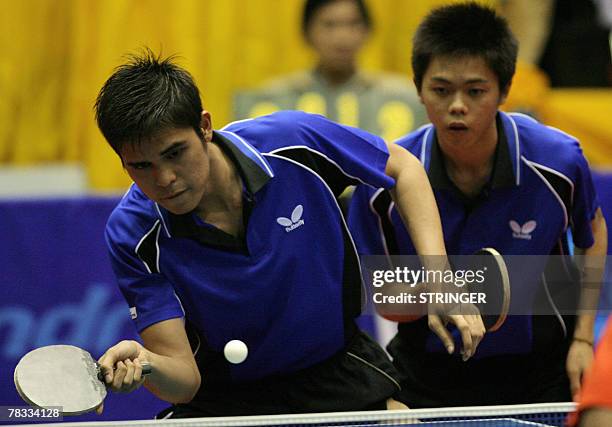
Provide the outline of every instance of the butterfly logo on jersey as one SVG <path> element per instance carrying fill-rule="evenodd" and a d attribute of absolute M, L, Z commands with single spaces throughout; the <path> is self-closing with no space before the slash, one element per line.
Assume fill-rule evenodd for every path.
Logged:
<path fill-rule="evenodd" d="M 304 219 L 302 219 L 303 211 L 303 205 L 297 205 L 293 210 L 291 214 L 291 219 L 283 217 L 277 217 L 277 223 L 285 228 L 285 232 L 290 232 L 305 224 Z"/>
<path fill-rule="evenodd" d="M 518 239 L 531 240 L 532 237 L 531 234 L 535 229 L 537 225 L 536 221 L 532 220 L 528 221 L 521 226 L 520 224 L 513 220 L 509 220 L 509 225 L 513 233 L 513 237 Z"/>

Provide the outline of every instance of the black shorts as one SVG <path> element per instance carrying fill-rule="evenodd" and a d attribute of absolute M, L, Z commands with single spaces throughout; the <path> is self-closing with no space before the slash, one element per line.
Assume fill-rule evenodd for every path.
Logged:
<path fill-rule="evenodd" d="M 412 408 L 524 404 L 531 403 L 562 402 L 572 401 L 569 383 L 565 366 L 569 343 L 560 331 L 555 331 L 557 320 L 552 316 L 537 316 L 534 320 L 534 336 L 540 336 L 531 352 L 517 355 L 502 355 L 480 359 L 471 359 L 464 363 L 458 355 L 450 356 L 440 353 L 425 353 L 423 349 L 424 345 L 416 346 L 414 341 L 419 341 L 422 335 L 428 332 L 427 319 L 420 320 L 422 333 L 398 335 L 389 344 L 388 349 L 401 376 L 402 389 L 396 398 Z"/>
<path fill-rule="evenodd" d="M 386 400 L 395 395 L 400 389 L 395 369 L 383 349 L 363 332 L 359 331 L 349 342 L 344 350 L 317 364 L 289 375 L 238 384 L 216 385 L 209 387 L 204 383 L 193 401 L 188 404 L 175 405 L 160 413 L 156 418 L 182 418 L 220 416 L 254 415 L 365 410 L 386 410 Z M 207 373 L 202 372 L 203 380 Z"/>

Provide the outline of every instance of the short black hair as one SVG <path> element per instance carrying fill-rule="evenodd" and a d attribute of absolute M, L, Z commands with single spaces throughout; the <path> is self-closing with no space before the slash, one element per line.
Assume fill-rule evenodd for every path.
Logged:
<path fill-rule="evenodd" d="M 202 107 L 199 91 L 191 75 L 173 62 L 174 56 L 163 59 L 148 48 L 144 48 L 141 53 L 128 55 L 128 62 L 118 67 L 105 83 L 99 93 L 94 106 L 96 120 L 99 128 L 109 144 L 119 154 L 125 144 L 138 143 L 154 136 L 160 131 L 170 128 L 193 128 L 202 139 L 202 132 L 200 128 Z"/>
<path fill-rule="evenodd" d="M 475 2 L 465 2 L 436 8 L 427 15 L 418 27 L 413 40 L 412 63 L 415 84 L 420 91 L 423 77 L 433 57 L 442 56 L 473 56 L 482 57 L 498 78 L 499 86 L 502 91 L 508 88 L 515 72 L 518 50 L 518 43 L 504 18 L 500 16 L 491 8 Z"/>
<path fill-rule="evenodd" d="M 315 14 L 321 7 L 339 0 L 306 0 L 303 11 L 302 20 L 302 31 L 305 36 Z M 364 0 L 353 0 L 360 12 L 363 22 L 368 29 L 370 29 L 372 24 L 369 12 Z"/>

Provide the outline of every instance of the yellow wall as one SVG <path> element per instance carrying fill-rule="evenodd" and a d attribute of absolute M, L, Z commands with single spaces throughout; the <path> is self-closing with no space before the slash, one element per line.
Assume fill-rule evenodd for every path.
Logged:
<path fill-rule="evenodd" d="M 541 110 L 541 120 L 549 125 L 560 129 L 574 136 L 580 140 L 584 153 L 592 166 L 609 170 L 612 165 L 612 130 L 610 126 L 610 121 L 612 117 L 612 89 L 560 89 L 549 92 L 546 101 Z"/>
<path fill-rule="evenodd" d="M 192 72 L 201 89 L 205 106 L 213 115 L 214 126 L 220 127 L 229 121 L 231 95 L 236 88 L 254 86 L 272 76 L 307 67 L 310 63 L 310 53 L 302 41 L 299 26 L 302 0 L 21 0 L 3 2 L 0 17 L 0 164 L 35 164 L 47 162 L 81 162 L 86 164 L 92 188 L 102 190 L 125 188 L 129 183 L 114 153 L 106 145 L 93 122 L 92 105 L 99 89 L 114 67 L 123 62 L 122 55 L 146 45 L 165 54 L 178 53 L 183 57 L 179 62 Z M 444 4 L 444 0 L 369 0 L 375 25 L 373 36 L 361 59 L 365 68 L 406 73 L 410 72 L 410 39 L 419 20 L 434 5 Z"/>

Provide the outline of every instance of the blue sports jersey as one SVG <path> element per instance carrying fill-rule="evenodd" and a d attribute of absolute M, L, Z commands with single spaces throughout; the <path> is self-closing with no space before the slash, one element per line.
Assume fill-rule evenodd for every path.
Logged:
<path fill-rule="evenodd" d="M 500 112 L 497 118 L 499 142 L 497 146 L 491 179 L 477 198 L 469 199 L 462 195 L 447 176 L 433 125 L 427 125 L 401 139 L 397 143 L 419 158 L 427 171 L 441 215 L 445 243 L 448 254 L 463 255 L 470 254 L 483 247 L 493 247 L 503 255 L 543 255 L 568 253 L 567 231 L 571 228 L 574 245 L 583 248 L 590 247 L 594 241 L 590 225 L 598 205 L 588 165 L 576 139 L 556 129 L 545 126 L 530 117 L 520 114 L 508 114 Z M 360 253 L 364 255 L 399 254 L 414 255 L 415 249 L 387 191 L 360 186 L 355 191 L 349 211 L 349 225 Z M 479 346 L 476 358 L 499 354 L 526 353 L 532 349 L 532 333 L 529 315 L 508 318 L 500 330 L 488 334 Z M 512 303 L 519 301 L 523 303 L 537 297 L 542 271 L 535 262 L 530 271 L 509 266 L 512 289 Z M 440 340 L 429 332 L 425 345 L 426 351 L 445 352 Z M 400 332 L 411 328 L 410 324 L 400 325 Z"/>
<path fill-rule="evenodd" d="M 384 173 L 389 152 L 382 140 L 361 130 L 336 124 L 320 116 L 297 112 L 281 112 L 260 118 L 233 123 L 215 133 L 213 141 L 226 153 L 237 168 L 244 183 L 245 237 L 240 240 L 202 221 L 193 214 L 175 215 L 148 199 L 137 186 L 133 185 L 113 212 L 107 224 L 106 237 L 117 279 L 139 331 L 164 320 L 185 317 L 204 382 L 250 380 L 296 371 L 326 359 L 344 347 L 353 318 L 359 314 L 361 305 L 361 278 L 357 254 L 336 199 L 346 186 L 360 182 L 389 189 L 395 182 Z M 229 365 L 222 356 L 226 342 L 235 339 L 243 341 L 249 349 L 247 360 L 239 365 Z"/>

